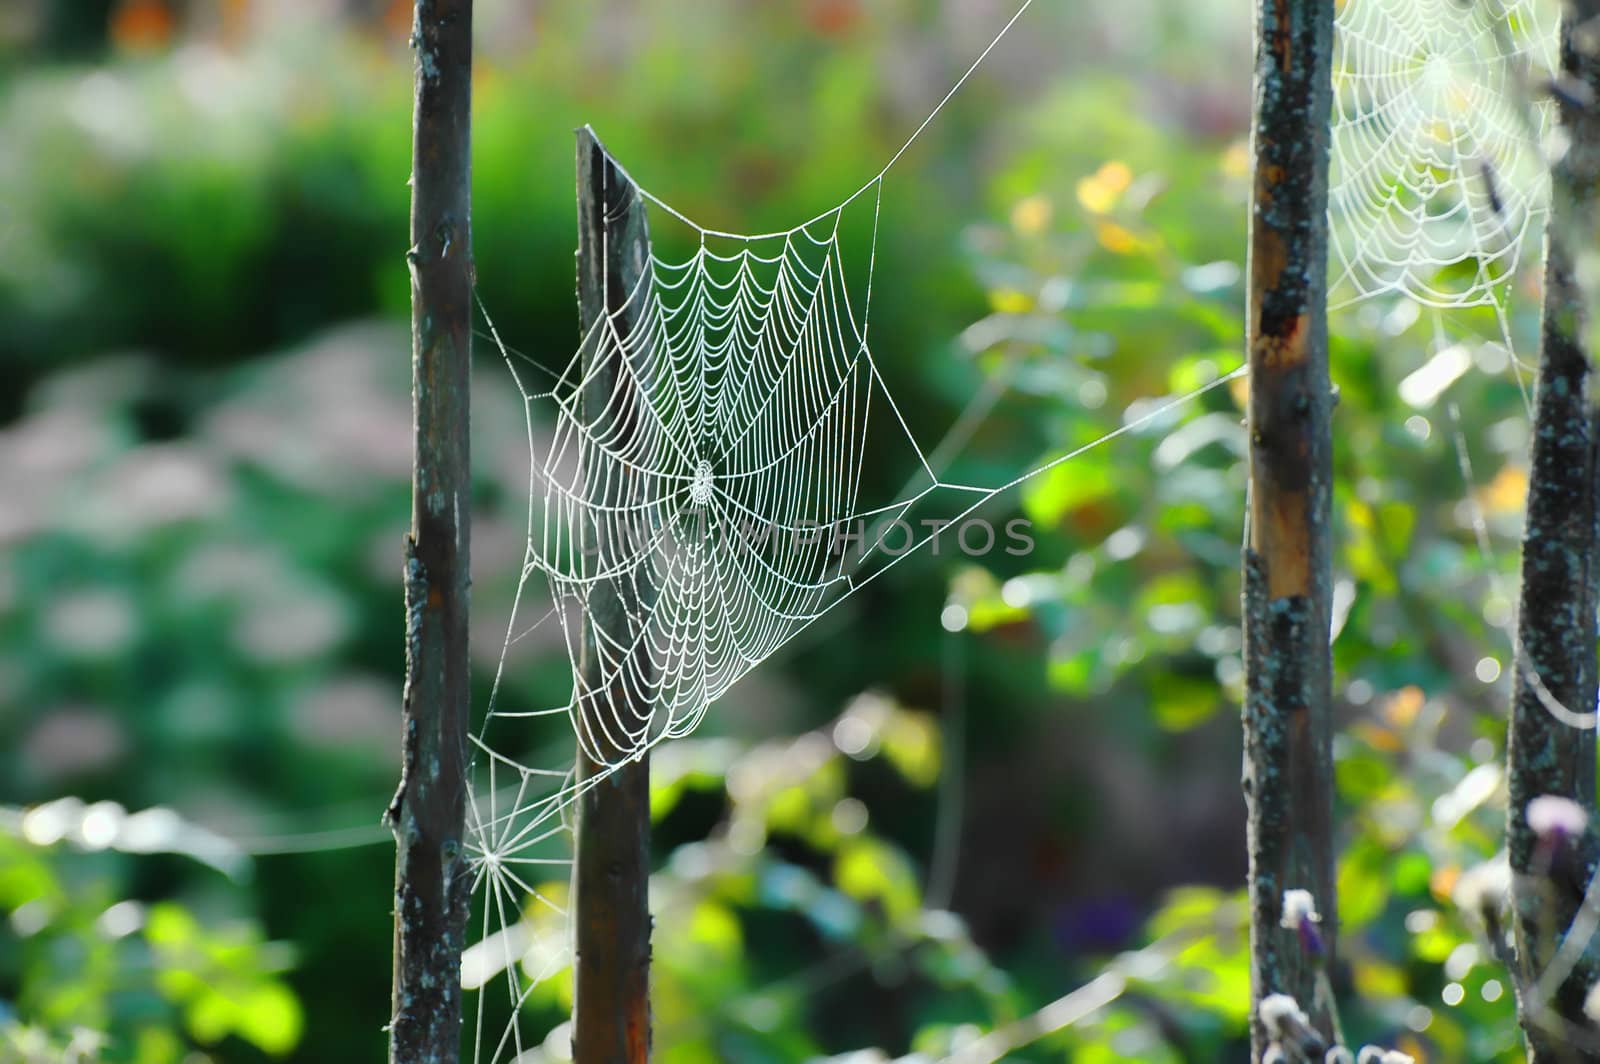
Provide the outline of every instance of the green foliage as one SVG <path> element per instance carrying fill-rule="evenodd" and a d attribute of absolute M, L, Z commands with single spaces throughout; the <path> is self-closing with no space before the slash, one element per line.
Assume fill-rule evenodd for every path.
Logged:
<path fill-rule="evenodd" d="M 87 65 L 26 68 L 0 86 L 0 363 L 16 386 L 0 441 L 0 640 L 0 798 L 23 806 L 73 795 L 180 813 L 183 846 L 157 853 L 0 833 L 0 1051 L 28 1060 L 381 1059 L 393 857 L 377 819 L 395 785 L 401 639 L 398 576 L 409 454 L 405 272 L 410 60 L 397 33 L 267 20 L 257 37 Z M 1244 1044 L 1248 975 L 1240 886 L 1238 557 L 1244 497 L 1242 383 L 1232 380 L 1055 467 L 988 515 L 1032 520 L 1032 554 L 912 558 L 718 704 L 700 734 L 654 759 L 657 1049 L 663 1062 L 789 1062 L 870 1047 L 938 1057 L 1115 972 L 1125 983 L 1108 1004 L 1016 1047 L 1009 1061 L 1234 1060 Z M 886 185 L 873 307 L 874 347 L 921 440 L 933 442 L 978 395 L 994 401 L 947 475 L 992 484 L 1085 446 L 1240 365 L 1248 153 L 1242 139 L 1249 35 L 1232 5 L 1167 5 L 1133 44 L 1117 4 L 1054 12 L 1019 47 L 1015 82 L 979 75 L 905 158 Z M 1332 975 L 1347 1032 L 1437 1061 L 1518 1059 L 1509 984 L 1455 886 L 1496 851 L 1505 813 L 1499 769 L 1526 432 L 1521 395 L 1487 310 L 1436 316 L 1381 301 L 1333 317 L 1336 420 L 1339 964 Z M 507 342 L 552 365 L 573 346 L 571 127 L 590 121 L 641 181 L 696 218 L 735 230 L 785 227 L 835 202 L 874 173 L 971 54 L 913 5 L 629 4 L 624 35 L 613 4 L 542 4 L 536 31 L 486 30 L 475 94 L 475 247 L 481 292 Z M 487 350 L 474 409 L 476 703 L 486 702 L 522 560 L 526 446 L 520 401 Z M 560 636 L 544 629 L 516 641 L 500 695 L 506 709 L 546 707 L 566 697 Z M 545 905 L 527 902 L 529 980 L 558 956 L 563 926 Z M 516 733 L 516 756 L 548 765 L 572 747 L 559 718 Z M 524 1008 L 554 1028 L 570 1006 L 570 978 L 559 972 L 533 989 Z M 950 837 L 960 844 L 953 896 L 929 896 L 930 883 Z M 1511 335 L 1528 350 L 1535 300 L 1517 290 Z M 538 890 L 563 904 L 560 876 Z"/>
<path fill-rule="evenodd" d="M 126 898 L 133 862 L 86 841 L 40 845 L 27 837 L 38 832 L 26 818 L 0 834 L 0 909 L 10 912 L 9 933 L 0 937 L 0 972 L 21 984 L 16 1013 L 0 1029 L 0 1038 L 25 1061 L 100 1059 L 137 1064 L 178 1064 L 192 1046 L 219 1047 L 231 1038 L 276 1058 L 290 1054 L 302 1040 L 304 1021 L 300 1000 L 279 976 L 290 964 L 285 946 L 264 941 L 259 926 L 247 918 L 202 919 L 187 906 L 170 900 L 148 906 Z"/>
<path fill-rule="evenodd" d="M 863 696 L 833 726 L 789 740 L 759 744 L 730 760 L 725 782 L 726 814 L 705 840 L 681 846 L 661 875 L 662 912 L 692 911 L 689 920 L 659 919 L 657 1003 L 664 1059 L 780 1061 L 806 1058 L 851 1045 L 827 1046 L 823 1020 L 827 1003 L 869 983 L 895 984 L 921 1051 L 943 1053 L 962 1024 L 990 1025 L 1016 1015 L 1010 981 L 972 941 L 962 921 L 951 913 L 925 909 L 920 878 L 901 845 L 884 835 L 851 787 L 896 785 L 918 793 L 931 785 L 939 762 L 938 739 L 927 718 L 874 696 Z M 778 974 L 760 962 L 779 941 L 788 943 Z"/>
<path fill-rule="evenodd" d="M 1515 1060 L 1520 1052 L 1508 977 L 1494 960 L 1475 914 L 1458 912 L 1452 891 L 1461 875 L 1495 854 L 1505 819 L 1500 753 L 1517 526 L 1525 490 L 1523 405 L 1492 314 L 1425 317 L 1403 301 L 1333 318 L 1333 374 L 1341 392 L 1336 417 L 1336 672 L 1341 730 L 1335 745 L 1341 855 L 1338 895 L 1341 965 L 1333 974 L 1351 1041 L 1399 1044 L 1420 1059 Z M 1056 454 L 1096 439 L 1137 417 L 1142 396 L 1192 393 L 1239 363 L 1243 189 L 1240 144 L 1184 146 L 1113 107 L 1114 123 L 1070 111 L 1071 90 L 1061 96 L 1058 141 L 1041 134 L 1054 169 L 1021 158 L 994 186 L 1009 193 L 1010 227 L 984 230 L 975 262 L 990 291 L 994 346 L 978 353 L 990 373 L 1009 374 L 1044 398 L 1078 400 L 1053 445 Z M 1204 727 L 1216 709 L 1240 699 L 1237 572 L 1243 473 L 1242 382 L 1062 466 L 1023 489 L 1047 565 L 1021 574 L 960 573 L 951 583 L 951 600 L 966 605 L 971 629 L 992 639 L 1022 629 L 1049 646 L 1051 684 L 1075 699 L 1130 698 L 1149 722 L 1172 732 Z M 1173 893 L 1145 926 L 1147 941 L 1186 940 L 1184 947 L 1132 991 L 1168 1003 L 1191 1059 L 1226 1057 L 1245 1035 L 1249 972 L 1240 901 L 1189 887 Z M 1103 155 L 1060 167 L 1087 143 Z M 1518 343 L 1529 343 L 1525 315 L 1510 318 Z"/>

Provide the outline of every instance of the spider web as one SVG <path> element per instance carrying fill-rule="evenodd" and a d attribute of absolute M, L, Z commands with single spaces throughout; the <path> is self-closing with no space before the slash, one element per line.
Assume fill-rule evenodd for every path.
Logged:
<path fill-rule="evenodd" d="M 947 481 L 911 428 L 867 341 L 883 178 L 1025 10 L 1028 0 L 881 172 L 836 207 L 792 229 L 750 236 L 704 228 L 628 179 L 654 218 L 687 227 L 694 250 L 678 258 L 652 253 L 634 285 L 594 320 L 564 369 L 535 384 L 542 367 L 499 342 L 526 409 L 530 477 L 525 559 L 500 668 L 514 644 L 553 620 L 570 662 L 571 696 L 546 710 L 514 711 L 499 706 L 500 675 L 477 747 L 482 770 L 469 803 L 469 862 L 484 896 L 481 935 L 463 957 L 463 985 L 478 992 L 474 1060 L 485 1062 L 564 1059 L 565 1024 L 538 1042 L 524 1035 L 521 1012 L 532 992 L 570 960 L 564 881 L 571 867 L 568 810 L 584 789 L 666 739 L 690 733 L 727 690 L 839 603 L 939 536 L 908 516 L 942 503 L 943 528 L 959 536 L 962 522 L 1003 492 L 1133 430 L 1244 374 L 1243 367 L 997 487 Z M 1440 309 L 1492 306 L 1514 364 L 1505 307 L 1525 249 L 1547 222 L 1549 109 L 1532 89 L 1555 68 L 1555 0 L 1343 0 L 1337 6 L 1330 185 L 1331 306 L 1392 294 Z M 604 770 L 579 782 L 570 769 L 539 768 L 504 753 L 488 733 L 497 721 L 567 716 L 581 751 Z M 871 244 L 864 256 L 847 256 L 840 235 L 846 210 L 871 204 Z M 898 462 L 913 474 L 901 491 L 885 494 L 867 474 Z M 533 587 L 548 593 L 548 608 L 530 625 L 517 618 Z M 865 283 L 853 298 L 851 278 L 865 260 Z"/>
<path fill-rule="evenodd" d="M 1548 210 L 1549 170 L 1541 148 L 1551 124 L 1548 104 L 1534 102 L 1534 86 L 1555 70 L 1559 9 L 1555 0 L 1341 0 L 1336 15 L 1329 215 L 1333 263 L 1330 306 L 1343 306 L 1380 293 L 1397 293 L 1434 307 L 1500 306 L 1525 249 L 1542 233 Z"/>
<path fill-rule="evenodd" d="M 481 1064 L 566 1059 L 566 1024 L 538 1042 L 523 1032 L 522 1010 L 537 987 L 571 959 L 565 881 L 571 869 L 571 806 L 584 791 L 668 738 L 689 734 L 730 687 L 848 597 L 943 535 L 963 539 L 968 520 L 999 495 L 1120 436 L 1165 422 L 1191 401 L 1244 375 L 1243 366 L 1181 396 L 1134 406 L 1118 428 L 997 486 L 944 479 L 937 464 L 947 447 L 922 447 L 868 343 L 884 177 L 1029 7 L 1027 0 L 880 172 L 837 206 L 788 230 L 747 236 L 703 227 L 645 189 L 607 158 L 629 186 L 602 199 L 610 222 L 631 206 L 647 211 L 651 223 L 683 228 L 691 250 L 676 257 L 652 249 L 628 292 L 610 292 L 566 365 L 557 372 L 507 346 L 488 322 L 525 407 L 529 468 L 525 557 L 486 720 L 474 741 L 479 768 L 468 801 L 468 862 L 483 900 L 478 940 L 463 955 L 463 986 L 477 993 L 473 1058 Z M 536 710 L 507 709 L 499 697 L 512 646 L 553 623 L 570 665 L 571 691 L 565 702 Z M 568 717 L 566 755 L 511 756 L 505 730 L 523 718 Z M 870 211 L 870 242 L 858 255 L 846 253 L 846 214 Z M 599 771 L 579 779 L 571 767 L 572 736 Z M 877 484 L 885 467 L 910 473 L 898 492 Z"/>
<path fill-rule="evenodd" d="M 464 984 L 477 990 L 503 974 L 511 1018 L 496 1042 L 486 1041 L 480 992 L 476 1060 L 552 1059 L 525 1044 L 517 1014 L 535 985 L 566 962 L 564 889 L 538 879 L 570 868 L 568 809 L 586 789 L 664 740 L 690 733 L 726 690 L 842 601 L 945 533 L 966 543 L 966 521 L 1003 492 L 1110 441 L 1169 418 L 1180 406 L 1243 375 L 1244 366 L 1182 396 L 1141 407 L 1118 428 L 1001 485 L 979 486 L 943 478 L 920 445 L 871 352 L 868 318 L 883 174 L 841 204 L 794 229 L 749 237 L 702 228 L 636 184 L 628 192 L 692 233 L 695 251 L 676 261 L 652 253 L 634 286 L 591 324 L 571 361 L 546 390 L 528 386 L 538 364 L 503 345 L 490 325 L 526 407 L 530 469 L 526 556 L 500 668 L 515 643 L 549 622 L 558 625 L 574 682 L 566 704 L 527 712 L 498 706 L 499 676 L 484 729 L 474 740 L 488 780 L 469 803 L 469 860 L 486 897 L 480 939 L 463 958 Z M 553 715 L 569 716 L 582 753 L 604 770 L 579 782 L 571 771 L 534 768 L 501 752 L 486 733 L 496 723 Z M 874 220 L 859 314 L 852 300 L 841 223 L 851 205 L 868 203 Z M 867 484 L 868 466 L 911 469 L 907 484 L 892 494 Z M 531 626 L 516 616 L 541 581 L 551 604 Z M 981 523 L 981 543 L 996 543 L 992 525 Z M 559 1052 L 560 1028 L 544 1044 Z"/>
<path fill-rule="evenodd" d="M 690 733 L 728 689 L 842 601 L 945 532 L 959 537 L 964 521 L 1003 492 L 1124 434 L 1147 426 L 1244 373 L 1243 367 L 1128 420 L 1115 430 L 998 486 L 947 481 L 919 442 L 874 357 L 868 334 L 884 176 L 1029 7 L 1027 1 L 879 173 L 836 207 L 790 230 L 748 236 L 702 227 L 628 177 L 627 194 L 657 222 L 684 227 L 692 250 L 676 258 L 652 251 L 629 292 L 613 293 L 559 373 L 507 347 L 489 324 L 525 406 L 529 468 L 526 554 L 484 729 L 475 739 L 481 769 L 469 805 L 469 864 L 484 896 L 480 936 L 463 957 L 463 986 L 477 993 L 474 1060 L 485 1062 L 565 1059 L 565 1024 L 538 1043 L 524 1034 L 521 1013 L 531 993 L 571 958 L 564 883 L 571 867 L 570 807 L 585 789 L 666 739 Z M 1336 305 L 1392 292 L 1438 307 L 1495 305 L 1504 329 L 1504 289 L 1545 216 L 1549 181 L 1539 147 L 1547 115 L 1524 104 L 1531 70 L 1552 67 L 1555 19 L 1542 0 L 1520 0 L 1492 10 L 1451 0 L 1348 0 L 1339 6 L 1329 215 Z M 509 710 L 498 699 L 512 645 L 553 622 L 570 663 L 570 697 L 543 710 Z M 571 768 L 540 768 L 507 754 L 489 731 L 525 717 L 568 717 L 580 750 L 603 770 L 578 782 Z M 871 209 L 871 242 L 863 255 L 847 256 L 841 232 L 850 209 Z M 886 494 L 868 473 L 889 466 L 911 471 L 902 490 Z M 520 615 L 538 597 L 545 608 L 531 625 Z M 545 754 L 528 761 L 569 766 L 571 757 Z M 932 508 L 942 525 L 908 521 Z M 851 278 L 864 264 L 865 282 L 853 296 Z M 605 201 L 612 215 L 634 203 Z"/>
<path fill-rule="evenodd" d="M 766 237 L 720 239 L 732 253 L 715 251 L 716 238 L 699 229 L 699 248 L 684 262 L 654 256 L 621 305 L 597 318 L 567 371 L 548 392 L 523 392 L 525 402 L 549 405 L 556 424 L 536 456 L 540 474 L 530 520 L 529 573 L 546 577 L 575 674 L 589 646 L 595 678 L 577 685 L 569 707 L 585 754 L 597 764 L 616 766 L 661 740 L 693 731 L 710 703 L 855 585 L 858 577 L 843 536 L 865 535 L 864 520 L 906 511 L 920 496 L 863 509 L 859 501 L 865 456 L 912 458 L 939 488 L 932 474 L 879 374 L 847 295 L 839 226 L 843 207 L 810 226 Z"/>

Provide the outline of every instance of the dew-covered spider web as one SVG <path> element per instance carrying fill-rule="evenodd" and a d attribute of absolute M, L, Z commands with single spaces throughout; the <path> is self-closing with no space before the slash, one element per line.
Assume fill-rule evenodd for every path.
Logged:
<path fill-rule="evenodd" d="M 569 696 L 529 711 L 502 705 L 500 675 L 475 747 L 478 770 L 469 807 L 469 853 L 483 916 L 463 960 L 463 986 L 476 993 L 475 1061 L 562 1060 L 566 1031 L 525 1031 L 522 1012 L 531 993 L 570 960 L 565 881 L 571 868 L 570 808 L 583 789 L 667 739 L 688 734 L 732 686 L 865 585 L 940 537 L 993 537 L 993 526 L 970 519 L 1005 491 L 1124 434 L 1169 421 L 1180 407 L 1244 374 L 1243 366 L 1187 394 L 1134 407 L 1116 430 L 1000 484 L 969 484 L 944 477 L 939 439 L 923 440 L 873 354 L 870 323 L 879 221 L 887 173 L 1029 7 L 1027 0 L 882 170 L 837 206 L 788 230 L 745 236 L 700 225 L 627 176 L 603 198 L 608 218 L 642 207 L 657 240 L 624 290 L 612 291 L 567 361 L 553 368 L 507 347 L 489 324 L 525 407 L 529 464 L 526 551 L 500 666 L 529 634 L 557 632 L 569 664 Z M 1493 18 L 1455 0 L 1348 0 L 1339 7 L 1330 217 L 1335 300 L 1396 293 L 1433 306 L 1504 305 L 1504 288 L 1544 217 L 1548 183 L 1538 149 L 1542 112 L 1505 101 L 1550 61 L 1555 21 L 1542 0 L 1515 0 Z M 568 718 L 565 753 L 518 753 L 519 718 Z M 570 737 L 601 772 L 576 779 Z M 886 488 L 879 470 L 902 470 Z M 856 248 L 845 234 L 870 233 Z"/>
<path fill-rule="evenodd" d="M 1559 0 L 1336 0 L 1329 204 L 1331 307 L 1342 307 L 1385 296 L 1432 308 L 1435 337 L 1431 367 L 1465 355 L 1465 347 L 1446 337 L 1446 313 L 1482 306 L 1492 309 L 1497 335 L 1531 418 L 1533 396 L 1513 338 L 1510 311 L 1519 294 L 1538 286 L 1517 284 L 1539 267 L 1535 255 L 1550 218 L 1551 165 L 1566 150 L 1564 135 L 1555 122 L 1562 7 Z M 1593 727 L 1597 713 L 1561 706 L 1536 673 L 1525 673 L 1548 712 L 1571 727 Z M 1450 323 L 1473 343 L 1483 341 L 1461 320 Z M 1509 615 L 1502 627 L 1513 646 L 1517 641 L 1515 622 Z M 1479 527 L 1479 551 L 1489 557 L 1488 541 Z M 1454 429 L 1458 451 L 1466 448 L 1459 425 Z"/>
<path fill-rule="evenodd" d="M 1000 485 L 969 484 L 943 477 L 916 436 L 869 344 L 870 300 L 882 173 L 843 204 L 791 230 L 748 236 L 703 229 L 638 185 L 627 191 L 650 207 L 651 222 L 687 227 L 695 250 L 680 259 L 652 253 L 635 284 L 591 323 L 570 363 L 546 388 L 533 383 L 540 369 L 501 345 L 528 413 L 530 468 L 527 553 L 506 649 L 540 625 L 558 626 L 574 682 L 567 703 L 529 712 L 492 706 L 477 745 L 486 783 L 471 803 L 471 862 L 488 893 L 480 939 L 463 963 L 469 990 L 503 974 L 512 1021 L 502 1033 L 479 1030 L 479 1061 L 515 1060 L 528 1051 L 514 1011 L 539 980 L 563 964 L 567 930 L 558 890 L 540 888 L 541 874 L 565 870 L 571 855 L 550 855 L 571 830 L 564 811 L 601 778 L 533 767 L 504 754 L 487 730 L 529 716 L 566 715 L 588 760 L 614 770 L 665 740 L 691 732 L 726 690 L 848 597 L 943 534 L 979 550 L 992 548 L 1000 533 L 976 511 L 1010 489 L 1124 434 L 1171 419 L 1181 406 L 1243 374 L 1242 366 L 1187 394 L 1135 408 L 1117 429 Z M 860 263 L 848 255 L 840 226 L 853 206 L 869 213 L 873 234 Z M 906 471 L 898 492 L 869 486 L 868 466 Z M 530 623 L 519 608 L 542 589 L 549 600 Z"/>
<path fill-rule="evenodd" d="M 871 356 L 865 313 L 853 310 L 839 231 L 841 208 L 805 227 L 763 237 L 716 236 L 697 229 L 699 248 L 685 261 L 652 256 L 633 288 L 594 322 L 566 373 L 547 391 L 523 391 L 526 402 L 544 406 L 554 423 L 539 449 L 528 566 L 547 581 L 575 671 L 588 643 L 593 675 L 576 686 L 570 711 L 586 756 L 602 765 L 627 760 L 656 742 L 692 731 L 712 701 L 861 580 L 859 558 L 847 539 L 882 517 L 902 516 L 926 494 L 940 490 L 980 493 L 983 489 L 940 482 L 926 464 Z M 922 492 L 873 504 L 863 500 L 859 486 L 869 450 L 877 461 L 914 462 L 927 482 Z"/>
<path fill-rule="evenodd" d="M 1435 308 L 1500 304 L 1524 254 L 1543 231 L 1549 196 L 1549 169 L 1543 149 L 1550 117 L 1542 87 L 1556 68 L 1558 0 L 1342 0 L 1337 6 L 1333 84 L 1334 106 L 1330 184 L 1330 298 L 1336 306 L 1384 293 L 1398 293 Z"/>
<path fill-rule="evenodd" d="M 639 207 L 647 214 L 653 243 L 625 290 L 611 291 L 564 366 L 551 367 L 507 347 L 489 324 L 525 406 L 529 462 L 526 552 L 500 668 L 519 641 L 556 630 L 570 665 L 570 695 L 547 708 L 523 710 L 501 704 L 499 676 L 476 746 L 468 829 L 468 856 L 482 899 L 481 921 L 463 958 L 463 987 L 477 993 L 473 1056 L 479 1063 L 563 1059 L 567 1032 L 524 1030 L 523 1005 L 539 985 L 571 959 L 565 883 L 571 864 L 570 808 L 583 790 L 666 739 L 690 733 L 727 690 L 844 600 L 942 535 L 987 550 L 997 530 L 974 515 L 1002 493 L 1117 437 L 1171 421 L 1185 404 L 1243 374 L 1242 366 L 1187 394 L 1137 405 L 1113 431 L 1000 484 L 968 484 L 942 476 L 937 437 L 924 446 L 873 353 L 870 325 L 880 213 L 888 171 L 1031 5 L 1027 0 L 880 172 L 836 207 L 784 231 L 744 236 L 699 225 L 633 180 L 612 160 L 620 185 L 601 196 L 608 221 Z M 567 717 L 572 725 L 564 754 L 517 754 L 519 718 Z M 572 734 L 580 750 L 603 770 L 579 780 L 572 767 Z"/>

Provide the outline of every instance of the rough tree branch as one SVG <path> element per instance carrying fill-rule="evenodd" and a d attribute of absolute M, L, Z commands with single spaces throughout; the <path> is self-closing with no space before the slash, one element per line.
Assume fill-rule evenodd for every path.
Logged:
<path fill-rule="evenodd" d="M 471 0 L 416 0 L 412 43 L 415 54 L 411 235 L 414 439 L 412 526 L 406 542 L 405 571 L 407 668 L 403 704 L 402 780 L 388 814 L 397 840 L 394 965 L 390 1059 L 397 1064 L 448 1064 L 458 1059 L 461 1023 L 460 961 L 471 888 L 463 846 L 470 698 L 468 650 L 470 469 L 468 439 L 473 267 L 470 215 Z"/>
<path fill-rule="evenodd" d="M 1528 804 L 1545 794 L 1567 799 L 1593 814 L 1595 799 L 1596 614 L 1600 517 L 1596 453 L 1600 438 L 1584 328 L 1592 315 L 1577 272 L 1581 254 L 1595 254 L 1596 195 L 1600 185 L 1600 118 L 1594 102 L 1600 92 L 1600 68 L 1594 37 L 1600 0 L 1569 3 L 1561 24 L 1561 85 L 1554 94 L 1570 144 L 1552 170 L 1552 208 L 1546 236 L 1543 316 L 1523 551 L 1512 713 L 1508 736 L 1508 851 L 1513 877 L 1513 929 L 1520 1011 L 1532 1063 L 1600 1059 L 1600 1053 L 1575 1046 L 1564 1025 L 1592 1033 L 1583 1012 L 1584 997 L 1596 979 L 1596 963 L 1589 949 L 1549 996 L 1536 988 L 1581 907 L 1585 887 L 1595 871 L 1597 854 L 1592 831 L 1556 838 L 1529 823 Z M 1551 710 L 1554 705 L 1590 718 L 1582 726 Z"/>
<path fill-rule="evenodd" d="M 595 719 L 597 714 L 619 714 L 622 730 L 636 733 L 648 723 L 650 706 L 635 706 L 624 668 L 606 677 L 595 633 L 625 633 L 629 618 L 641 616 L 651 590 L 623 577 L 597 582 L 589 599 L 580 672 L 578 779 L 580 786 L 574 883 L 576 959 L 573 1041 L 576 1064 L 646 1064 L 650 1056 L 649 773 L 648 754 L 604 772 L 631 754 L 608 738 L 617 731 Z M 612 315 L 612 330 L 624 342 L 634 328 L 639 300 L 629 301 L 650 265 L 650 248 L 646 208 L 632 183 L 612 161 L 588 127 L 578 130 L 578 295 L 583 333 L 591 338 L 583 352 L 586 384 L 582 398 L 584 417 L 598 419 L 613 410 L 618 447 L 632 447 L 646 427 L 630 382 L 652 372 L 648 365 L 622 366 L 629 355 L 623 344 L 604 341 L 605 330 L 589 329 L 602 314 Z M 607 482 L 605 505 L 626 511 L 646 487 L 619 477 Z M 638 647 L 637 676 L 648 676 L 651 669 L 647 646 Z M 603 559 L 613 550 L 602 540 L 594 545 Z M 601 526 L 593 534 L 602 538 L 609 531 Z"/>
<path fill-rule="evenodd" d="M 1280 926 L 1284 890 L 1309 890 L 1324 917 L 1323 947 L 1331 953 L 1335 907 L 1331 826 L 1330 622 L 1331 396 L 1327 351 L 1326 303 L 1328 122 L 1331 106 L 1332 0 L 1258 0 L 1253 144 L 1255 177 L 1250 222 L 1248 299 L 1250 535 L 1244 558 L 1246 694 L 1244 788 L 1248 809 L 1249 880 L 1253 1005 L 1272 993 L 1290 994 L 1306 1008 L 1325 1039 L 1331 1037 L 1331 1021 L 1316 992 L 1318 970 L 1328 955 L 1312 956 L 1294 930 Z M 1270 1039 L 1253 1009 L 1252 1056 L 1259 1062 Z"/>

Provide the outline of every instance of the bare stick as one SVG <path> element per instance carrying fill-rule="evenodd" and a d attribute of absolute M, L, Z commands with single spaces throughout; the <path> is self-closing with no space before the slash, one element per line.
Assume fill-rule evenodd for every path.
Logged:
<path fill-rule="evenodd" d="M 596 632 L 608 632 L 614 641 L 640 613 L 651 590 L 621 576 L 597 582 L 589 597 L 580 675 L 578 774 L 580 788 L 574 880 L 576 964 L 573 1040 L 575 1064 L 644 1064 L 650 1057 L 649 973 L 651 920 L 648 910 L 649 846 L 649 759 L 644 754 L 607 774 L 603 770 L 630 754 L 610 738 L 616 732 L 596 718 L 603 713 L 619 713 L 630 732 L 645 726 L 650 706 L 637 704 L 644 684 L 628 682 L 628 668 L 603 669 Z M 636 404 L 647 401 L 631 384 L 623 343 L 606 341 L 606 328 L 590 329 L 601 315 L 610 315 L 618 342 L 633 330 L 639 303 L 629 301 L 650 266 L 649 234 L 644 200 L 587 127 L 577 131 L 578 224 L 578 294 L 583 334 L 593 338 L 583 354 L 587 379 L 582 400 L 586 419 L 613 418 L 614 446 L 630 450 L 644 426 Z M 644 488 L 621 477 L 600 487 L 609 507 L 623 506 Z M 601 541 L 588 546 L 603 560 L 609 553 L 604 537 L 618 529 L 584 529 Z M 649 674 L 647 647 L 640 645 L 633 663 L 637 677 Z M 633 366 L 634 374 L 650 371 L 648 366 Z"/>
<path fill-rule="evenodd" d="M 403 704 L 403 764 L 401 781 L 387 815 L 397 841 L 394 968 L 390 1060 L 399 1064 L 447 1064 L 459 1058 L 461 1019 L 460 959 L 470 901 L 470 880 L 463 850 L 470 698 L 468 649 L 470 500 L 469 425 L 472 266 L 470 216 L 470 156 L 471 0 L 417 0 L 414 15 L 415 86 L 411 234 L 414 435 L 412 524 L 405 550 L 407 668 Z"/>
<path fill-rule="evenodd" d="M 1571 144 L 1552 169 L 1552 211 L 1546 236 L 1543 318 L 1523 550 L 1514 693 L 1507 751 L 1509 797 L 1507 839 L 1513 882 L 1513 921 L 1519 1005 L 1531 1061 L 1596 1060 L 1600 1055 L 1577 1049 L 1560 1021 L 1587 1028 L 1582 1003 L 1598 972 L 1592 956 L 1571 967 L 1545 1001 L 1546 972 L 1578 912 L 1597 857 L 1593 834 L 1540 835 L 1527 820 L 1528 803 L 1544 794 L 1569 799 L 1592 813 L 1595 802 L 1596 615 L 1600 510 L 1596 487 L 1597 412 L 1584 333 L 1590 314 L 1577 276 L 1575 251 L 1593 252 L 1596 190 L 1600 177 L 1600 117 L 1593 102 L 1600 89 L 1600 61 L 1595 54 L 1593 19 L 1600 10 L 1597 0 L 1568 4 L 1562 23 L 1561 71 L 1556 100 Z M 1572 713 L 1552 713 L 1551 701 Z"/>
<path fill-rule="evenodd" d="M 1290 994 L 1307 1010 L 1325 1039 L 1332 1036 L 1332 1018 L 1316 990 L 1318 969 L 1328 958 L 1308 950 L 1294 930 L 1280 926 L 1284 890 L 1311 890 L 1326 923 L 1322 946 L 1331 951 L 1335 906 L 1331 833 L 1330 612 L 1331 406 L 1326 327 L 1327 182 L 1333 0 L 1257 0 L 1255 102 L 1252 132 L 1255 177 L 1250 222 L 1248 299 L 1250 534 L 1244 558 L 1246 675 L 1244 788 L 1248 809 L 1249 883 L 1253 1005 L 1272 993 Z M 1259 1062 L 1268 1045 L 1267 1031 L 1253 1009 L 1252 1057 Z"/>

